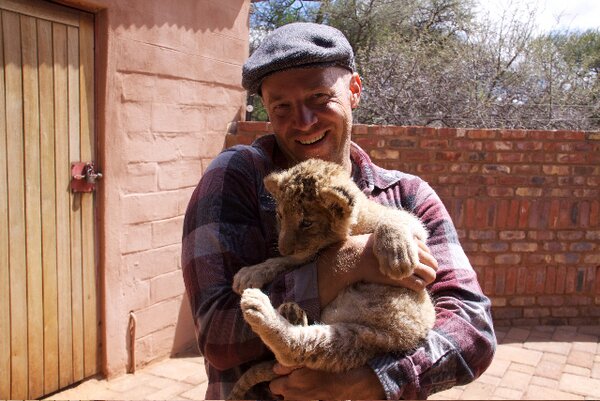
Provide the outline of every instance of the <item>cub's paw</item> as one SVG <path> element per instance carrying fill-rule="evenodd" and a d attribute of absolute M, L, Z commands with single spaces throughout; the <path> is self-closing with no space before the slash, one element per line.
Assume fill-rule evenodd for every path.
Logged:
<path fill-rule="evenodd" d="M 293 325 L 304 326 L 308 326 L 308 318 L 305 311 L 295 302 L 288 302 L 280 305 L 277 310 L 287 321 Z"/>
<path fill-rule="evenodd" d="M 277 319 L 277 313 L 270 303 L 270 299 L 259 289 L 253 288 L 248 288 L 243 291 L 241 298 L 240 305 L 245 319 L 252 327 L 255 331 L 262 326 L 268 326 L 270 322 L 272 322 Z"/>
<path fill-rule="evenodd" d="M 390 277 L 400 279 L 411 275 L 419 262 L 418 245 L 411 232 L 407 227 L 396 226 L 381 224 L 377 226 L 374 235 L 373 251 L 378 260 L 380 271 L 384 274 Z"/>
<path fill-rule="evenodd" d="M 232 288 L 236 293 L 241 295 L 245 289 L 252 288 L 261 288 L 264 284 L 263 276 L 261 273 L 260 268 L 257 268 L 258 264 L 253 266 L 248 266 L 241 269 L 235 274 L 233 281 Z"/>

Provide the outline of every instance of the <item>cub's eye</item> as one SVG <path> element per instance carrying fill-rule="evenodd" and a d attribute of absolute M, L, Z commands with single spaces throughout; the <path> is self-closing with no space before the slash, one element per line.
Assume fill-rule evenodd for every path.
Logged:
<path fill-rule="evenodd" d="M 302 220 L 300 224 L 301 228 L 308 228 L 312 226 L 313 222 L 309 220 Z"/>

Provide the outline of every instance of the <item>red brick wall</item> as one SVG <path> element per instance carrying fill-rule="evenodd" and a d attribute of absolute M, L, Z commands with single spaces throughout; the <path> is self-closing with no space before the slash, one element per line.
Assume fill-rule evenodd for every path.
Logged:
<path fill-rule="evenodd" d="M 353 140 L 363 148 L 378 165 L 418 175 L 428 181 L 441 197 L 455 222 L 461 241 L 475 269 L 484 292 L 492 298 L 495 324 L 587 324 L 600 322 L 600 133 L 580 132 L 460 129 L 356 125 L 353 132 Z M 269 123 L 239 122 L 236 133 L 226 137 L 226 146 L 241 143 L 251 143 L 255 137 L 270 132 Z"/>

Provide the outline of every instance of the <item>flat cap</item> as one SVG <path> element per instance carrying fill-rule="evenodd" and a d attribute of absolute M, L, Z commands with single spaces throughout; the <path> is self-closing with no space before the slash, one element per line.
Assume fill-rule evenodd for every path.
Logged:
<path fill-rule="evenodd" d="M 296 22 L 279 27 L 268 35 L 248 59 L 243 67 L 242 78 L 242 85 L 250 93 L 260 93 L 260 86 L 264 78 L 273 73 L 294 68 L 306 68 L 318 66 L 339 66 L 354 72 L 355 67 L 353 50 L 344 34 L 337 29 L 326 25 L 312 23 Z"/>

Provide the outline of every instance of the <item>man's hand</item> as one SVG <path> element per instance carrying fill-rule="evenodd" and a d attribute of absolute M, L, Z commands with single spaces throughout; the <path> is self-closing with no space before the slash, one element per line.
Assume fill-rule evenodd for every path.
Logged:
<path fill-rule="evenodd" d="M 381 383 L 371 368 L 367 367 L 357 368 L 345 373 L 333 373 L 318 371 L 300 367 L 286 367 L 277 363 L 274 368 L 274 372 L 282 376 L 270 382 L 270 389 L 273 394 L 280 395 L 287 399 L 312 399 L 327 400 L 350 399 L 386 399 Z"/>
<path fill-rule="evenodd" d="M 438 264 L 425 243 L 416 239 L 419 247 L 419 262 L 411 276 L 398 280 L 386 276 L 378 269 L 378 262 L 372 251 L 372 234 L 352 236 L 342 244 L 335 245 L 322 252 L 317 261 L 319 293 L 322 308 L 330 302 L 347 286 L 360 281 L 397 286 L 402 286 L 415 291 L 421 291 L 435 280 Z"/>
<path fill-rule="evenodd" d="M 419 263 L 415 268 L 413 275 L 400 281 L 401 285 L 406 287 L 415 291 L 421 291 L 435 280 L 438 267 L 438 263 L 425 243 L 417 239 L 417 243 L 419 247 Z"/>

